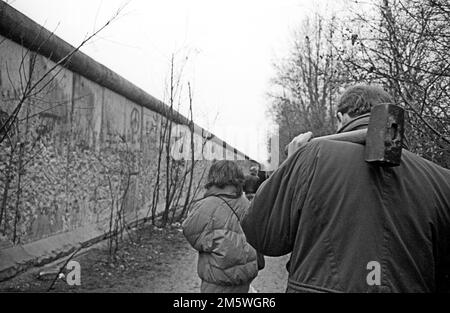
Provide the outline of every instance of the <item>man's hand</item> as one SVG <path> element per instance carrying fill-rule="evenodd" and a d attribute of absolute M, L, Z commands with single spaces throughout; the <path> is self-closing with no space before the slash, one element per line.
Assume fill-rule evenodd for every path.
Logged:
<path fill-rule="evenodd" d="M 296 151 L 302 146 L 305 144 L 312 138 L 313 134 L 310 130 L 309 132 L 303 133 L 295 137 L 288 145 L 288 158 Z"/>

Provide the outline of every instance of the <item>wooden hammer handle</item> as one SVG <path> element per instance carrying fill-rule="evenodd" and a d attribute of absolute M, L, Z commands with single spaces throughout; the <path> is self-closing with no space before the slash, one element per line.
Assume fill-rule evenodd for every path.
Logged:
<path fill-rule="evenodd" d="M 361 144 L 364 144 L 366 140 L 367 129 L 362 129 L 358 130 L 335 134 L 324 136 L 313 138 L 312 137 L 311 141 L 322 140 L 326 140 L 343 141 Z"/>
<path fill-rule="evenodd" d="M 344 141 L 348 142 L 361 144 L 365 144 L 367 132 L 367 129 L 362 129 L 358 130 L 341 133 L 324 136 L 313 138 L 309 141 L 325 140 Z M 285 153 L 287 156 L 288 150 L 288 146 L 286 146 L 285 149 Z"/>

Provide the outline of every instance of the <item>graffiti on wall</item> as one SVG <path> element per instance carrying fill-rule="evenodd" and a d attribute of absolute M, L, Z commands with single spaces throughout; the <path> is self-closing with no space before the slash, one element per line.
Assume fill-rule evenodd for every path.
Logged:
<path fill-rule="evenodd" d="M 29 242 L 59 233 L 73 230 L 84 226 L 93 225 L 107 232 L 108 220 L 123 207 L 128 220 L 138 217 L 141 211 L 147 212 L 153 199 L 158 158 L 165 160 L 166 149 L 161 149 L 161 134 L 165 119 L 159 114 L 137 104 L 117 93 L 65 69 L 58 69 L 58 74 L 50 81 L 45 81 L 40 93 L 29 99 L 19 119 L 24 122 L 24 113 L 34 117 L 19 134 L 12 134 L 12 141 L 2 142 L 0 148 L 0 236 L 5 237 L 17 244 Z M 0 83 L 1 103 L 0 120 L 8 117 L 10 107 L 17 100 L 23 75 L 18 69 L 23 65 L 28 68 L 32 54 L 26 54 L 28 59 L 22 59 L 24 48 L 5 39 L 0 46 Z M 190 194 L 195 196 L 201 193 L 204 177 L 209 164 L 207 159 L 199 161 L 194 170 L 194 191 Z M 185 193 L 188 179 L 182 179 L 189 168 L 189 162 L 178 162 L 185 167 L 175 169 L 181 189 L 174 196 L 180 202 Z M 38 55 L 35 61 L 34 80 L 52 67 L 52 62 Z M 222 153 L 221 143 L 211 143 L 211 147 L 206 147 L 211 154 Z M 159 201 L 164 201 L 165 183 L 161 183 Z M 170 142 L 175 143 L 177 139 L 175 131 Z M 166 179 L 165 172 L 161 171 L 160 180 Z M 202 140 L 198 140 L 199 145 L 203 147 Z M 6 67 L 10 75 L 6 75 Z"/>

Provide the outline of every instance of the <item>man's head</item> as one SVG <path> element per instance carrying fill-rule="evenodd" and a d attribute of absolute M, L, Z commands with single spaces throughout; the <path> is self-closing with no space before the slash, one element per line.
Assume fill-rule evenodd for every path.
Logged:
<path fill-rule="evenodd" d="M 254 165 L 252 165 L 249 169 L 249 171 L 251 175 L 255 175 L 255 177 L 258 173 L 258 167 Z"/>
<path fill-rule="evenodd" d="M 390 95 L 381 87 L 377 85 L 356 85 L 346 89 L 340 97 L 338 101 L 337 113 L 338 123 L 338 128 L 340 128 L 354 118 L 370 112 L 373 106 L 385 103 L 392 103 L 393 101 Z"/>

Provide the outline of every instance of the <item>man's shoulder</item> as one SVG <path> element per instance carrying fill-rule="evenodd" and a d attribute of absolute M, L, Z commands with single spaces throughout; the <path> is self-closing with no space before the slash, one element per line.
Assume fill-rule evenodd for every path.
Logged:
<path fill-rule="evenodd" d="M 364 162 L 364 155 L 365 145 L 342 141 L 322 140 L 309 142 L 306 151 L 309 156 L 320 157 L 325 160 L 329 159 L 335 161 L 340 159 L 342 160 L 347 159 L 348 161 L 357 162 L 359 161 Z M 402 154 L 401 163 L 410 170 L 415 171 L 430 172 L 440 173 L 446 177 L 450 177 L 450 170 L 445 168 L 410 151 L 403 149 Z"/>
<path fill-rule="evenodd" d="M 315 140 L 310 142 L 309 142 L 305 148 L 305 154 L 312 156 L 320 156 L 326 158 L 334 158 L 339 155 L 346 156 L 353 156 L 362 155 L 364 151 L 364 145 L 350 142 L 343 141 L 327 140 Z"/>
<path fill-rule="evenodd" d="M 407 163 L 404 165 L 409 165 L 410 167 L 414 167 L 416 171 L 420 171 L 429 173 L 430 175 L 434 175 L 437 173 L 446 177 L 450 180 L 450 170 L 443 167 L 414 153 L 407 150 L 402 151 L 402 162 Z"/>

